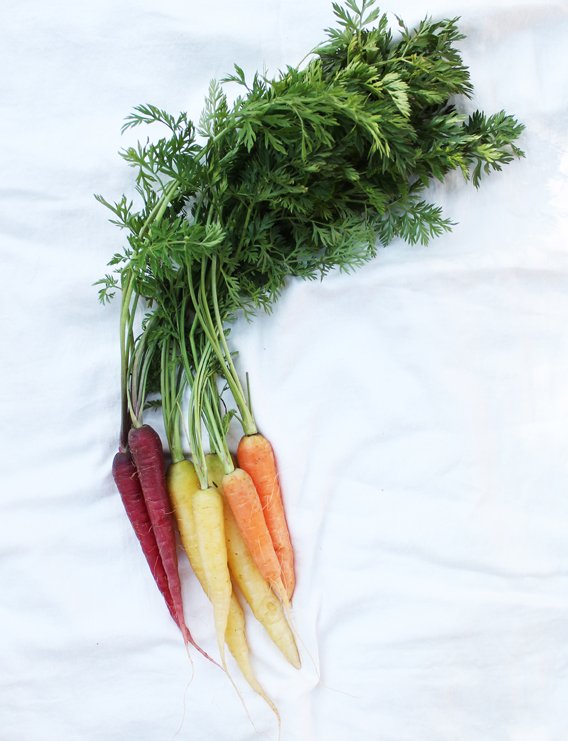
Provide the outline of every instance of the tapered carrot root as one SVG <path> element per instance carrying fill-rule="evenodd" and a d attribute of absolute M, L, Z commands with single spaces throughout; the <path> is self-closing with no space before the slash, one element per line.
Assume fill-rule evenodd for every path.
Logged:
<path fill-rule="evenodd" d="M 225 640 L 243 675 L 251 687 L 266 701 L 278 718 L 279 729 L 281 721 L 280 715 L 275 705 L 266 694 L 255 676 L 250 662 L 248 644 L 246 638 L 244 613 L 234 593 L 231 596 L 231 608 L 229 613 Z"/>
<path fill-rule="evenodd" d="M 292 598 L 295 587 L 294 556 L 285 514 L 274 453 L 270 443 L 262 434 L 244 435 L 239 444 L 237 454 L 239 466 L 251 476 L 259 496 L 266 522 L 282 572 L 282 578 L 288 599 Z"/>
<path fill-rule="evenodd" d="M 299 669 L 301 665 L 296 643 L 291 629 L 286 619 L 281 603 L 276 597 L 257 567 L 244 540 L 231 509 L 225 501 L 224 513 L 225 531 L 229 567 L 232 575 L 251 608 L 254 615 L 267 631 L 270 637 L 286 658 L 294 667 Z M 209 481 L 220 488 L 223 477 L 223 468 L 217 455 L 206 456 Z"/>
<path fill-rule="evenodd" d="M 225 667 L 224 645 L 231 600 L 232 588 L 227 560 L 227 553 L 224 534 L 223 503 L 222 498 L 218 491 L 213 488 L 199 489 L 193 494 L 192 503 L 195 531 L 198 548 L 207 588 L 206 592 L 213 606 L 215 624 L 219 649 L 222 661 Z"/>
<path fill-rule="evenodd" d="M 140 483 L 137 470 L 130 453 L 126 452 L 116 453 L 113 462 L 112 469 L 113 477 L 130 521 L 141 545 L 144 554 L 159 589 L 174 620 L 179 628 L 179 620 L 176 613 L 165 570 L 161 558 L 158 546 Z"/>
<path fill-rule="evenodd" d="M 222 488 L 253 559 L 264 578 L 284 601 L 288 602 L 281 575 L 281 568 L 275 552 L 271 537 L 267 527 L 260 501 L 251 477 L 243 469 L 238 468 L 222 477 Z"/>

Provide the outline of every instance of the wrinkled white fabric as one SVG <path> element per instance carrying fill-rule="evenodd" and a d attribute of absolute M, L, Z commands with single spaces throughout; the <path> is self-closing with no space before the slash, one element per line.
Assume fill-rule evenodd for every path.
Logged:
<path fill-rule="evenodd" d="M 527 155 L 473 187 L 454 175 L 427 194 L 457 226 L 427 247 L 393 242 L 363 269 L 310 283 L 292 280 L 271 315 L 237 322 L 230 337 L 242 375 L 248 371 L 258 425 L 275 446 L 297 562 L 294 616 L 303 662 L 300 672 L 287 665 L 246 610 L 254 670 L 282 715 L 282 741 L 568 741 L 568 74 L 568 5 L 565 1 L 477 0 L 392 0 L 381 8 L 413 25 L 429 13 L 436 18 L 461 16 L 462 49 L 475 89 L 474 100 L 459 102 L 464 111 L 510 112 L 527 126 L 520 143 Z M 182 2 L 178 0 L 4 1 L 0 33 L 0 226 L 2 281 L 0 592 L 0 740 L 5 741 L 169 741 L 211 740 L 251 741 L 258 737 L 227 677 L 193 651 L 194 672 L 140 550 L 109 473 L 119 428 L 118 302 L 102 307 L 92 286 L 124 239 L 92 194 L 114 200 L 134 193 L 133 175 L 116 153 L 147 132 L 118 133 L 132 106 L 145 102 L 198 119 L 209 80 L 230 72 L 235 61 L 250 75 L 265 64 L 270 73 L 301 60 L 334 21 L 329 0 Z M 187 622 L 197 642 L 217 656 L 212 612 L 180 550 Z M 275 716 L 229 664 L 256 730 L 276 740 Z"/>

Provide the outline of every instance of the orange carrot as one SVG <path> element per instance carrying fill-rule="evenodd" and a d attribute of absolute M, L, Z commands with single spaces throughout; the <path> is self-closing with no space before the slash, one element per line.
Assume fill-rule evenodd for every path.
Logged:
<path fill-rule="evenodd" d="M 282 599 L 288 602 L 287 595 L 282 580 L 280 564 L 276 555 L 270 534 L 267 527 L 259 497 L 251 477 L 244 470 L 237 468 L 223 476 L 222 483 L 222 488 L 240 529 L 244 539 L 256 564 L 262 575 Z"/>
<path fill-rule="evenodd" d="M 294 556 L 283 505 L 279 480 L 273 449 L 269 441 L 260 434 L 244 435 L 239 444 L 237 453 L 239 466 L 250 475 L 256 488 L 263 509 L 266 522 L 281 569 L 282 578 L 288 599 L 292 598 L 295 587 Z"/>

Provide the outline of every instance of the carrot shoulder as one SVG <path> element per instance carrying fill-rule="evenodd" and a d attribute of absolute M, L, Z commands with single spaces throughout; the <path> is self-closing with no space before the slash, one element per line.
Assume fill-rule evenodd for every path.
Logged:
<path fill-rule="evenodd" d="M 257 491 L 263 510 L 266 522 L 282 572 L 282 578 L 288 599 L 292 598 L 295 586 L 294 556 L 283 504 L 279 479 L 273 448 L 268 440 L 260 434 L 244 435 L 239 444 L 237 454 L 239 466 L 250 475 Z"/>

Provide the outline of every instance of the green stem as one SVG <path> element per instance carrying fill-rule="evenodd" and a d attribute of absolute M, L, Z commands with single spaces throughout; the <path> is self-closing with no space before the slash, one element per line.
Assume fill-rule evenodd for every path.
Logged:
<path fill-rule="evenodd" d="M 157 345 L 157 339 L 149 343 L 152 338 L 152 330 L 156 320 L 156 314 L 153 314 L 142 334 L 138 340 L 138 345 L 134 353 L 129 373 L 130 383 L 127 388 L 128 392 L 130 414 L 133 425 L 138 428 L 142 426 L 146 392 L 147 378 L 152 357 Z"/>
<path fill-rule="evenodd" d="M 252 412 L 247 402 L 245 394 L 237 374 L 226 340 L 223 324 L 220 313 L 218 301 L 216 279 L 216 255 L 212 259 L 212 297 L 215 316 L 219 335 L 224 351 L 226 362 L 229 368 L 229 375 L 238 390 L 236 396 L 231 385 L 231 388 L 242 417 L 243 429 L 246 435 L 256 434 L 258 432 Z M 229 377 L 226 379 L 229 383 Z"/>
<path fill-rule="evenodd" d="M 203 406 L 203 414 L 206 426 L 209 433 L 213 448 L 217 454 L 223 466 L 224 471 L 226 474 L 230 473 L 234 470 L 234 466 L 230 452 L 228 448 L 224 431 L 224 427 L 220 407 L 220 399 L 214 375 L 210 375 L 208 379 L 207 392 L 205 396 Z"/>
<path fill-rule="evenodd" d="M 179 368 L 177 358 L 171 369 L 172 377 L 172 407 L 171 412 L 172 418 L 173 434 L 170 447 L 174 464 L 179 462 L 185 458 L 181 442 L 181 431 L 180 431 L 182 412 L 181 411 L 181 401 L 186 384 L 185 375 L 182 368 Z"/>
<path fill-rule="evenodd" d="M 170 338 L 163 342 L 161 360 L 161 385 L 162 409 L 164 424 L 173 463 L 178 463 L 184 459 L 184 455 L 180 435 L 181 411 L 180 404 L 185 386 L 184 376 L 177 361 L 178 355 L 175 340 L 170 350 Z"/>
<path fill-rule="evenodd" d="M 176 422 L 174 429 L 174 433 L 170 448 L 172 456 L 172 462 L 175 463 L 181 462 L 185 457 L 181 442 L 180 428 L 181 418 L 181 410 L 178 404 L 178 413 L 175 418 Z"/>
<path fill-rule="evenodd" d="M 248 435 L 257 433 L 257 428 L 237 373 L 228 347 L 225 338 L 224 330 L 219 309 L 216 282 L 216 255 L 212 259 L 212 297 L 217 326 L 214 323 L 208 306 L 205 276 L 206 276 L 205 257 L 202 262 L 200 287 L 199 292 L 199 300 L 195 293 L 190 271 L 188 266 L 188 282 L 191 295 L 196 311 L 209 343 L 225 372 L 224 374 L 241 414 L 244 433 Z"/>
<path fill-rule="evenodd" d="M 233 261 L 235 264 L 238 262 L 246 234 L 247 227 L 251 216 L 254 203 L 251 203 L 248 208 L 247 211 L 246 219 L 241 231 L 241 236 L 239 242 Z"/>
<path fill-rule="evenodd" d="M 201 430 L 203 403 L 202 401 L 205 384 L 207 380 L 208 367 L 211 350 L 209 344 L 203 353 L 196 371 L 193 383 L 190 404 L 189 426 L 190 444 L 193 456 L 194 465 L 199 479 L 201 488 L 206 489 L 208 485 L 206 462 L 203 446 Z"/>
<path fill-rule="evenodd" d="M 126 287 L 123 288 L 122 295 L 120 319 L 120 339 L 121 361 L 121 427 L 119 447 L 121 452 L 125 452 L 128 447 L 128 435 L 131 425 L 128 400 L 128 374 L 129 364 L 127 334 L 130 323 L 130 303 L 134 286 L 134 274 L 130 273 L 128 277 Z"/>
<path fill-rule="evenodd" d="M 212 320 L 207 301 L 207 294 L 205 288 L 205 275 L 206 265 L 205 258 L 202 260 L 201 279 L 198 298 L 196 294 L 189 267 L 187 267 L 189 288 L 191 296 L 196 312 L 196 316 L 204 331 L 209 344 L 222 366 L 226 367 L 225 357 L 222 349 L 217 337 L 217 332 Z M 233 394 L 239 394 L 239 387 L 229 375 L 227 380 Z M 196 347 L 193 346 L 194 358 L 197 359 Z M 190 338 L 191 339 L 195 330 L 195 323 Z"/>
<path fill-rule="evenodd" d="M 166 435 L 170 449 L 170 451 L 172 446 L 171 439 L 171 422 L 169 410 L 169 378 L 167 372 L 166 372 L 169 354 L 169 338 L 167 338 L 162 342 L 161 355 L 160 390 L 162 402 L 162 413 Z"/>
<path fill-rule="evenodd" d="M 146 234 L 151 224 L 155 219 L 158 223 L 161 219 L 178 186 L 177 182 L 175 179 L 165 191 L 157 202 L 144 223 L 138 235 L 141 240 Z"/>
<path fill-rule="evenodd" d="M 142 424 L 139 419 L 140 404 L 138 394 L 138 385 L 136 381 L 139 371 L 141 360 L 141 343 L 140 343 L 134 355 L 129 374 L 130 379 L 129 390 L 129 408 L 131 420 L 134 427 L 138 428 L 142 426 Z"/>

